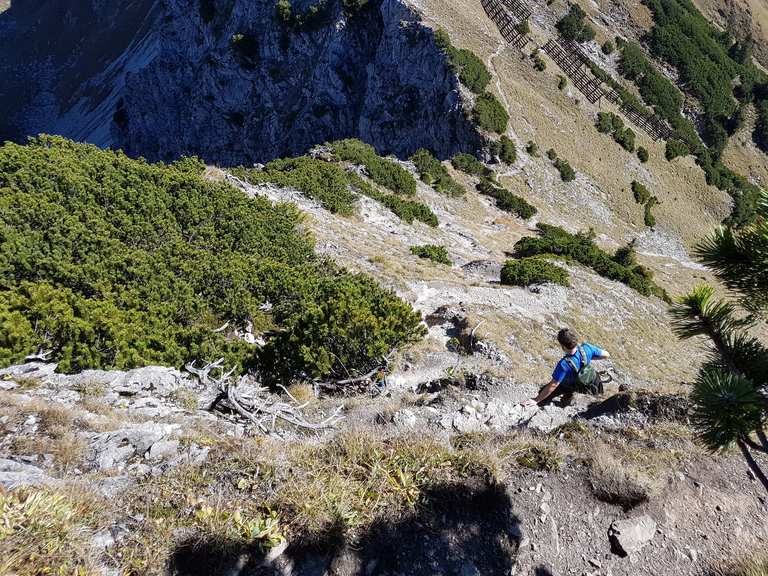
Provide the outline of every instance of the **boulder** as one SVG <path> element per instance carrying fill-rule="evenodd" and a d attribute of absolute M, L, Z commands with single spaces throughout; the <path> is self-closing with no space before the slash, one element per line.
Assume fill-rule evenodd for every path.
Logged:
<path fill-rule="evenodd" d="M 613 551 L 622 556 L 627 556 L 635 553 L 639 551 L 652 540 L 655 534 L 657 525 L 655 521 L 648 515 L 643 515 L 638 517 L 622 520 L 614 521 L 609 530 L 609 537 Z"/>
<path fill-rule="evenodd" d="M 100 470 L 110 470 L 116 468 L 121 469 L 127 461 L 136 456 L 142 456 L 150 450 L 154 444 L 166 438 L 177 429 L 179 425 L 164 425 L 152 423 L 147 423 L 136 427 L 117 430 L 93 435 L 90 442 L 91 454 L 91 459 L 96 467 Z"/>
<path fill-rule="evenodd" d="M 176 369 L 157 366 L 149 366 L 128 371 L 121 375 L 112 385 L 112 389 L 121 395 L 128 396 L 150 393 L 163 397 L 169 395 L 185 384 L 186 376 Z"/>
<path fill-rule="evenodd" d="M 57 480 L 49 476 L 41 469 L 35 466 L 24 464 L 8 459 L 0 459 L 0 486 L 8 490 L 26 486 L 35 486 L 51 485 L 57 483 Z"/>
<path fill-rule="evenodd" d="M 415 427 L 417 423 L 417 418 L 414 412 L 410 410 L 406 409 L 401 409 L 394 414 L 392 420 L 395 425 L 399 427 L 411 429 Z"/>

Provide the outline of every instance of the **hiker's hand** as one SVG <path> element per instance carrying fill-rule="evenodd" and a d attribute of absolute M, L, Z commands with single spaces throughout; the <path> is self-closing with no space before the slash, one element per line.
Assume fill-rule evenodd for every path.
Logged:
<path fill-rule="evenodd" d="M 528 399 L 520 403 L 524 407 L 528 407 L 532 406 L 537 405 L 537 403 L 535 399 Z"/>

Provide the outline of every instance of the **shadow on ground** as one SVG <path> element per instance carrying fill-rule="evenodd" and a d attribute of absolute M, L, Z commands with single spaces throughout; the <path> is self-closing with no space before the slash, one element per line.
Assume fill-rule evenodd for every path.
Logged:
<path fill-rule="evenodd" d="M 318 576 L 329 574 L 336 576 L 424 576 L 428 575 L 455 576 L 493 576 L 509 575 L 514 564 L 521 535 L 518 519 L 512 510 L 512 502 L 503 486 L 480 481 L 446 485 L 430 489 L 413 512 L 396 522 L 380 522 L 373 525 L 365 534 L 351 542 L 347 541 L 338 526 L 320 537 L 292 543 L 278 560 L 268 564 L 256 546 L 237 546 L 227 541 L 215 540 L 182 543 L 175 552 L 168 568 L 168 576 L 275 576 L 279 575 Z"/>

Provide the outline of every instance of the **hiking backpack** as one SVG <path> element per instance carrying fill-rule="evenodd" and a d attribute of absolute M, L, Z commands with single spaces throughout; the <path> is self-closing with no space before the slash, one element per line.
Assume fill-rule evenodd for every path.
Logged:
<path fill-rule="evenodd" d="M 581 345 L 577 347 L 581 361 L 581 366 L 578 370 L 570 355 L 565 357 L 572 370 L 571 378 L 577 392 L 594 395 L 602 394 L 603 390 L 603 385 L 602 380 L 598 372 L 592 367 L 591 363 Z"/>

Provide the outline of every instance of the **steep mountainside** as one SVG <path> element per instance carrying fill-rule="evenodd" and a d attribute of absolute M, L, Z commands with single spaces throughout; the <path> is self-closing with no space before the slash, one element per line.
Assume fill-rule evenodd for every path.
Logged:
<path fill-rule="evenodd" d="M 300 6 L 278 17 L 273 0 L 212 2 L 142 0 L 128 3 L 73 2 L 15 3 L 0 19 L 2 53 L 10 56 L 0 65 L 0 99 L 8 111 L 0 122 L 0 137 L 18 139 L 40 132 L 56 133 L 154 159 L 172 159 L 184 154 L 196 154 L 208 161 L 228 165 L 252 162 L 302 152 L 315 143 L 355 135 L 375 145 L 381 151 L 406 155 L 425 145 L 443 157 L 475 147 L 478 136 L 464 115 L 458 85 L 429 29 L 422 26 L 414 13 L 396 0 L 380 0 L 345 10 L 340 1 Z"/>

